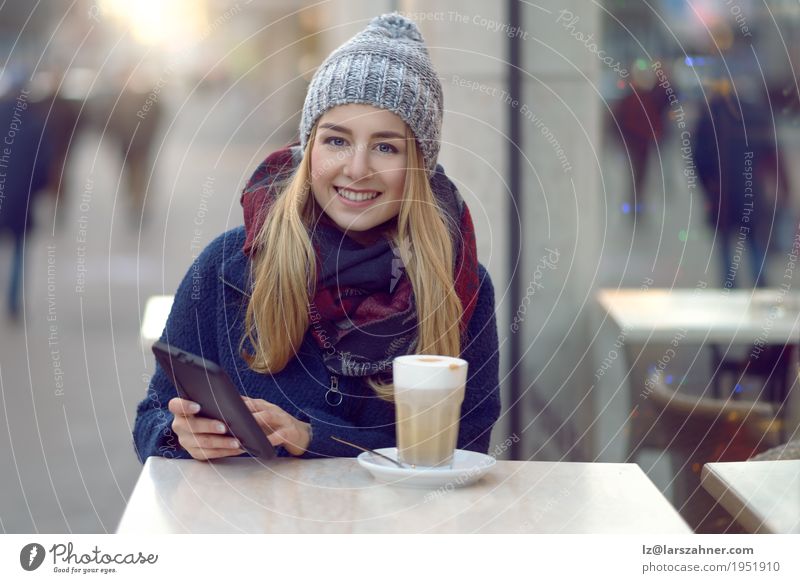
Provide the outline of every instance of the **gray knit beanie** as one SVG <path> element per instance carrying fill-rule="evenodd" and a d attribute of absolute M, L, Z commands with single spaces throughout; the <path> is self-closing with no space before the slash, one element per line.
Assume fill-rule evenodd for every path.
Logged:
<path fill-rule="evenodd" d="M 439 152 L 443 109 L 442 87 L 431 62 L 421 34 L 415 23 L 395 12 L 374 18 L 366 28 L 330 54 L 317 70 L 310 84 L 304 105 L 299 129 L 301 146 L 305 148 L 313 126 L 326 111 L 336 106 L 346 104 L 368 104 L 395 113 L 408 125 L 420 145 L 428 173 L 433 172 Z"/>

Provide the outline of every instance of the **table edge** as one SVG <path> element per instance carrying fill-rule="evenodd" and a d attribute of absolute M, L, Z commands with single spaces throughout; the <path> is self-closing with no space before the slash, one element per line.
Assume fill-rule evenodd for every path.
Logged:
<path fill-rule="evenodd" d="M 712 462 L 704 465 L 701 472 L 701 485 L 738 523 L 752 533 L 757 534 L 777 534 L 770 526 L 766 518 L 761 516 L 747 506 L 747 502 L 738 492 L 725 484 L 722 477 L 716 470 L 715 466 L 726 462 Z"/>

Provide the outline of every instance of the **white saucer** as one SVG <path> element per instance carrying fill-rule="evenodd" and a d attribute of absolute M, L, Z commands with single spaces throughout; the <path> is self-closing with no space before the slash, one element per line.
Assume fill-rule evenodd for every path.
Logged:
<path fill-rule="evenodd" d="M 399 468 L 390 462 L 368 452 L 361 453 L 357 459 L 359 464 L 367 470 L 379 481 L 398 486 L 424 488 L 439 488 L 444 487 L 448 490 L 469 485 L 475 482 L 488 472 L 495 465 L 496 461 L 492 456 L 471 451 L 455 449 L 452 468 Z M 376 451 L 393 459 L 397 459 L 397 448 L 383 448 Z"/>

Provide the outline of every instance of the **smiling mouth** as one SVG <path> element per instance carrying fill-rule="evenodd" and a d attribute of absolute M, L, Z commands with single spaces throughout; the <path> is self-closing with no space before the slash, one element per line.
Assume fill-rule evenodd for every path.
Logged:
<path fill-rule="evenodd" d="M 377 198 L 381 193 L 377 191 L 365 191 L 357 192 L 345 188 L 335 187 L 334 188 L 339 196 L 351 202 L 365 202 Z"/>

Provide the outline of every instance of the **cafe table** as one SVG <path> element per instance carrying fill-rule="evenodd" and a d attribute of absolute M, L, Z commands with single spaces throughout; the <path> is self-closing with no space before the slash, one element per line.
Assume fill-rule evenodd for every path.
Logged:
<path fill-rule="evenodd" d="M 726 354 L 733 346 L 758 347 L 790 347 L 785 353 L 785 370 L 775 372 L 784 374 L 779 378 L 769 370 L 768 374 L 774 379 L 765 395 L 769 401 L 779 405 L 787 405 L 797 370 L 792 361 L 797 355 L 797 347 L 800 342 L 800 292 L 774 288 L 743 290 L 701 288 L 692 289 L 602 289 L 597 292 L 596 298 L 604 313 L 613 323 L 625 345 L 624 351 L 631 374 L 632 394 L 637 394 L 645 385 L 649 370 L 655 363 L 639 357 L 641 348 L 649 345 L 664 346 L 661 357 L 671 357 L 670 348 L 686 345 L 705 346 L 711 349 L 714 362 L 711 367 L 718 372 Z M 712 385 L 716 397 L 726 397 L 719 388 L 718 376 L 714 375 Z M 789 407 L 782 406 L 780 415 L 788 422 Z M 790 435 L 792 427 L 784 426 L 782 430 L 786 436 Z"/>
<path fill-rule="evenodd" d="M 253 458 L 239 457 L 210 462 L 148 457 L 119 525 L 118 533 L 671 533 L 691 533 L 690 529 L 637 464 L 602 463 L 498 461 L 479 481 L 463 488 L 450 483 L 436 488 L 412 488 L 379 482 L 353 458 L 300 459 L 284 458 L 263 462 Z"/>
<path fill-rule="evenodd" d="M 750 533 L 763 533 L 800 534 L 800 460 L 724 462 L 705 464 L 702 471 L 702 486 Z"/>
<path fill-rule="evenodd" d="M 175 297 L 171 295 L 155 295 L 149 297 L 146 302 L 143 316 L 141 321 L 140 334 L 140 340 L 143 347 L 148 351 L 153 343 L 159 339 L 165 327 Z"/>
<path fill-rule="evenodd" d="M 724 345 L 751 344 L 760 339 L 765 344 L 797 344 L 800 340 L 800 293 L 792 291 L 787 292 L 779 288 L 748 290 L 731 290 L 704 288 L 689 289 L 602 289 L 597 294 L 597 300 L 606 313 L 624 334 L 626 341 L 637 343 L 671 343 L 679 334 L 681 341 Z"/>

